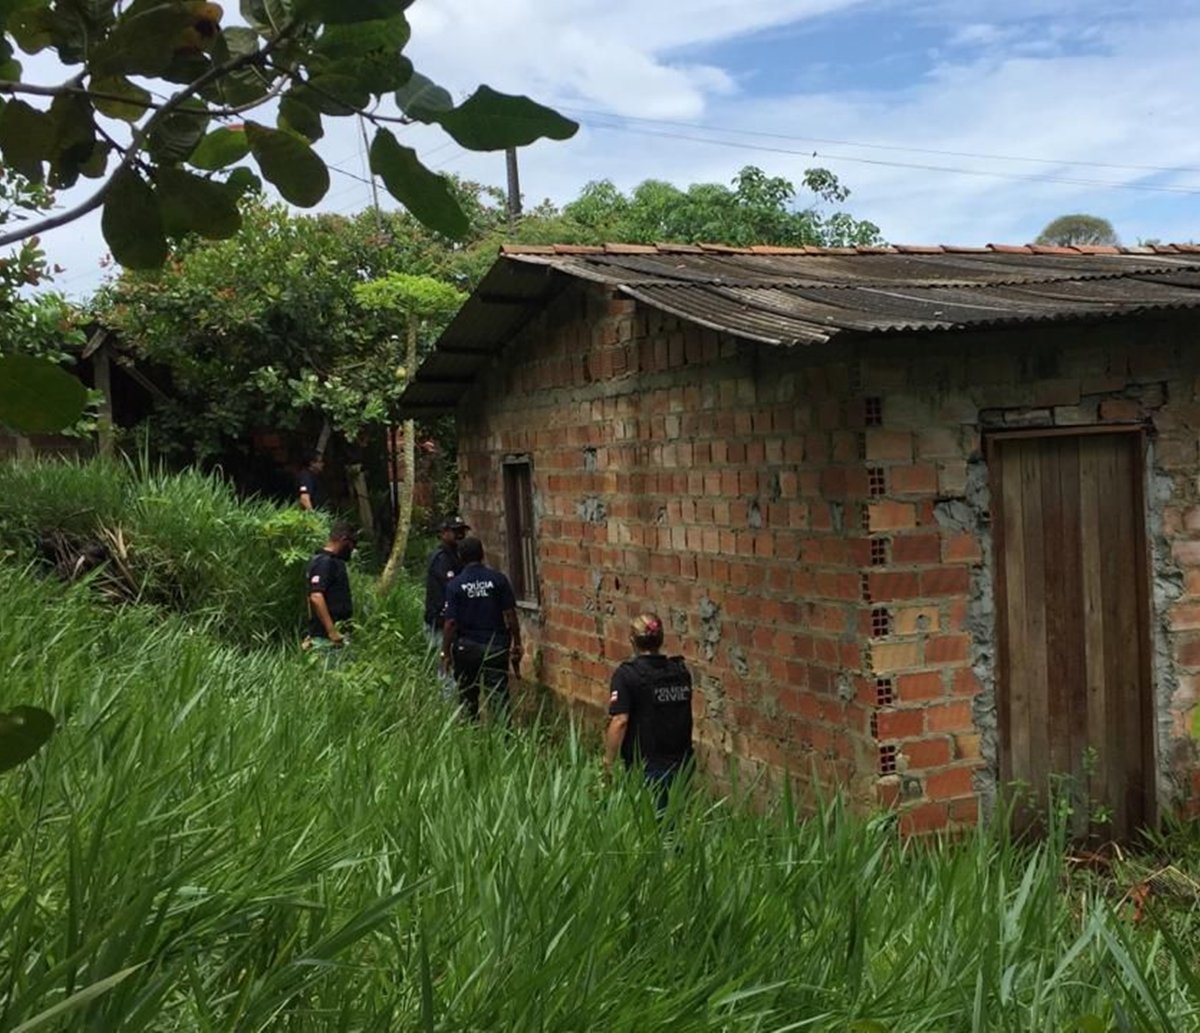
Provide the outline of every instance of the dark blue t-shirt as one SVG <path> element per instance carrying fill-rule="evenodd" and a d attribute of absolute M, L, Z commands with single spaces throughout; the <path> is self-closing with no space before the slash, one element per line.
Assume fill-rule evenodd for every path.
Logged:
<path fill-rule="evenodd" d="M 306 468 L 300 472 L 297 478 L 298 489 L 299 495 L 307 495 L 313 508 L 320 508 L 323 501 L 320 494 L 318 477 L 314 471 Z"/>
<path fill-rule="evenodd" d="M 479 563 L 469 565 L 449 582 L 446 593 L 445 619 L 455 621 L 460 637 L 496 648 L 508 648 L 509 634 L 503 618 L 504 611 L 516 609 L 515 595 L 508 579 L 503 573 Z"/>

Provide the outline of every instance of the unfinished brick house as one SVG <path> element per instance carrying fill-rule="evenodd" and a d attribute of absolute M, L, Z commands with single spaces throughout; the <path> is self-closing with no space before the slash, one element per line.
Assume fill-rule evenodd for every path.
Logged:
<path fill-rule="evenodd" d="M 716 777 L 734 764 L 774 785 L 787 776 L 808 792 L 840 791 L 857 802 L 897 804 L 912 831 L 970 822 L 1010 783 L 1043 789 L 1062 773 L 1106 834 L 1124 835 L 1168 809 L 1189 811 L 1200 787 L 1193 718 L 1200 661 L 1200 248 L 943 248 L 809 249 L 611 246 L 507 249 L 450 326 L 404 396 L 406 415 L 457 414 L 462 509 L 516 585 L 536 678 L 564 697 L 601 710 L 613 664 L 628 653 L 627 618 L 654 607 L 668 620 L 670 649 L 686 654 L 697 676 L 697 735 L 704 763 Z"/>

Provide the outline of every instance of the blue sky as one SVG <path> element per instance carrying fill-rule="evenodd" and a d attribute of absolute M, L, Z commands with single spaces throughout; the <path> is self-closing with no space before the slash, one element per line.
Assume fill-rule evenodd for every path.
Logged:
<path fill-rule="evenodd" d="M 907 243 L 1026 242 L 1053 216 L 1083 210 L 1111 219 L 1124 242 L 1200 239 L 1200 0 L 1145 0 L 1136 4 L 1093 0 L 575 0 L 418 0 L 409 12 L 415 31 L 409 52 L 421 69 L 463 96 L 480 81 L 558 105 L 585 125 L 568 144 L 538 144 L 521 154 L 522 185 L 528 202 L 569 200 L 589 179 L 610 178 L 626 189 L 651 176 L 676 182 L 727 181 L 746 163 L 798 181 L 807 166 L 828 166 L 853 190 L 847 209 L 878 224 L 888 240 Z M 323 210 L 351 212 L 370 203 L 357 127 L 342 121 L 318 147 L 339 168 Z M 59 283 L 71 293 L 85 293 L 101 279 L 98 218 L 46 236 L 49 255 L 68 269 Z M 405 132 L 433 166 L 487 182 L 503 181 L 502 157 L 467 154 L 437 131 L 418 126 Z"/>

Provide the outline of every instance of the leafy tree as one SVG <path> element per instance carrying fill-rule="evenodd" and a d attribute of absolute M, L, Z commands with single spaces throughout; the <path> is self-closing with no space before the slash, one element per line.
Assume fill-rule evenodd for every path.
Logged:
<path fill-rule="evenodd" d="M 1083 213 L 1063 215 L 1049 222 L 1037 237 L 1035 243 L 1041 245 L 1073 246 L 1078 245 L 1119 245 L 1119 239 L 1112 225 L 1108 220 Z"/>
<path fill-rule="evenodd" d="M 232 238 L 242 224 L 238 198 L 260 181 L 246 160 L 292 204 L 310 208 L 329 190 L 329 170 L 312 145 L 323 136 L 325 117 L 359 117 L 373 124 L 370 165 L 390 193 L 421 221 L 450 238 L 462 237 L 471 227 L 448 180 L 425 167 L 412 149 L 398 142 L 389 124 L 419 122 L 438 125 L 466 150 L 490 151 L 573 135 L 578 125 L 525 97 L 508 96 L 482 86 L 460 104 L 414 69 L 405 52 L 411 33 L 404 12 L 412 0 L 242 0 L 243 25 L 227 24 L 221 5 L 202 0 L 1 0 L 0 95 L 9 97 L 0 111 L 0 150 L 4 165 L 32 183 L 70 188 L 82 177 L 99 181 L 91 197 L 71 209 L 0 227 L 0 247 L 23 242 L 103 206 L 102 231 L 115 259 L 127 268 L 158 269 L 170 254 L 170 242 L 195 234 L 212 239 Z M 71 75 L 60 82 L 29 82 L 15 54 L 53 51 Z M 5 369 L 10 383 L 45 370 Z M 43 385 L 30 380 L 18 388 L 33 395 Z M 383 114 L 380 102 L 393 101 L 399 114 Z M 267 124 L 261 112 L 274 111 L 274 125 Z"/>
<path fill-rule="evenodd" d="M 809 207 L 796 207 L 797 189 L 786 178 L 769 176 L 758 167 L 746 166 L 736 175 L 730 188 L 716 183 L 696 184 L 684 190 L 663 181 L 645 180 L 626 197 L 609 180 L 588 184 L 579 197 L 563 208 L 558 227 L 567 237 L 584 242 L 711 242 L 742 246 L 769 244 L 784 246 L 873 244 L 880 241 L 878 226 L 840 212 L 824 213 L 819 205 L 841 204 L 850 194 L 830 171 L 812 168 L 806 172 L 802 185 L 817 198 Z"/>
<path fill-rule="evenodd" d="M 419 360 L 418 343 L 422 335 L 429 344 L 461 304 L 467 296 L 454 288 L 429 276 L 394 273 L 385 277 L 355 286 L 355 296 L 364 307 L 385 317 L 403 319 L 406 331 L 406 365 L 397 370 L 397 380 L 406 380 L 415 372 Z M 396 516 L 396 528 L 389 556 L 379 581 L 380 592 L 386 591 L 393 582 L 405 555 L 411 525 L 415 476 L 416 422 L 410 418 L 404 422 L 404 476 Z"/>

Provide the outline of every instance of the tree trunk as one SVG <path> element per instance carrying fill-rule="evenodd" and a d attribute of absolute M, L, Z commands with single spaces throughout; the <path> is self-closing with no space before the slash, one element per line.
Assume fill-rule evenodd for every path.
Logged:
<path fill-rule="evenodd" d="M 348 466 L 346 470 L 352 493 L 355 498 L 359 516 L 360 527 L 367 537 L 374 539 L 375 535 L 374 521 L 366 479 L 361 463 L 356 463 Z"/>
<path fill-rule="evenodd" d="M 415 420 L 409 419 L 403 423 L 403 478 L 400 487 L 397 509 L 395 533 L 388 561 L 380 577 L 379 588 L 381 592 L 386 592 L 394 582 L 404 557 L 411 528 L 415 483 Z M 406 359 L 409 376 L 413 376 L 417 363 L 417 318 L 411 313 L 408 318 L 407 351 Z"/>

